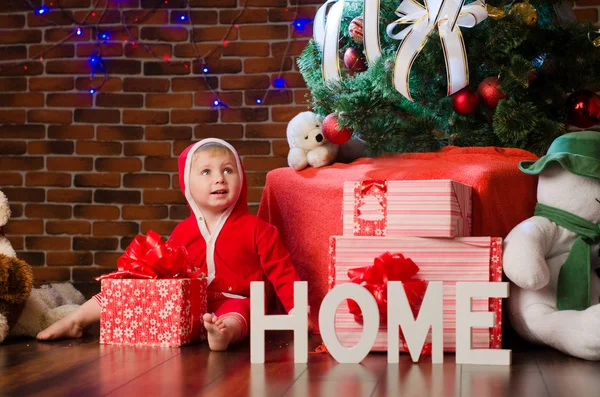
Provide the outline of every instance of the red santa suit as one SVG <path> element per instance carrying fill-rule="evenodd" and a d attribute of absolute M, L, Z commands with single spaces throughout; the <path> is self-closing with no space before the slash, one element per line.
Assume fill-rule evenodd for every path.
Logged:
<path fill-rule="evenodd" d="M 209 138 L 191 145 L 182 152 L 178 161 L 180 186 L 191 210 L 191 216 L 177 225 L 170 236 L 171 240 L 186 247 L 194 270 L 200 270 L 208 276 L 209 309 L 221 318 L 231 317 L 239 320 L 244 330 L 243 336 L 248 332 L 250 281 L 264 281 L 266 277 L 273 285 L 276 293 L 287 312 L 293 309 L 293 283 L 300 280 L 291 261 L 289 253 L 279 238 L 276 227 L 265 222 L 248 212 L 247 197 L 247 181 L 240 157 L 231 145 L 221 139 Z M 240 178 L 240 187 L 235 204 L 224 211 L 211 233 L 207 228 L 202 212 L 193 200 L 189 186 L 190 176 L 193 154 L 199 147 L 209 143 L 218 143 L 228 148 L 235 156 Z"/>
<path fill-rule="evenodd" d="M 200 271 L 207 275 L 208 287 L 208 310 L 221 318 L 232 318 L 240 322 L 242 329 L 241 339 L 247 335 L 249 328 L 250 307 L 249 298 L 251 281 L 264 281 L 266 277 L 273 285 L 276 293 L 287 312 L 294 308 L 293 293 L 293 283 L 300 280 L 291 261 L 289 253 L 279 238 L 276 227 L 267 223 L 248 212 L 246 176 L 238 152 L 228 143 L 220 139 L 208 138 L 191 145 L 182 152 L 178 160 L 180 186 L 191 210 L 191 215 L 176 226 L 170 237 L 173 242 L 186 247 L 193 271 Z M 190 190 L 189 185 L 193 154 L 199 147 L 209 143 L 218 143 L 228 148 L 235 156 L 240 178 L 240 187 L 235 204 L 225 210 L 220 217 L 211 234 L 208 230 L 202 212 L 193 199 Z M 101 296 L 97 294 L 96 299 L 101 303 Z"/>

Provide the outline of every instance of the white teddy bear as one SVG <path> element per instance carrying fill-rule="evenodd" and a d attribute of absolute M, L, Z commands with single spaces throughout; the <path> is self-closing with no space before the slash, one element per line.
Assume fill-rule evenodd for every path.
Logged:
<path fill-rule="evenodd" d="M 537 196 L 538 202 L 534 216 L 524 221 L 513 229 L 505 240 L 503 260 L 505 273 L 512 282 L 508 306 L 511 323 L 517 332 L 531 342 L 545 344 L 571 355 L 588 360 L 600 360 L 600 261 L 598 247 L 600 234 L 600 132 L 582 131 L 563 135 L 553 142 L 546 155 L 536 161 L 523 161 L 518 167 L 527 174 L 539 174 Z"/>
<path fill-rule="evenodd" d="M 28 336 L 35 337 L 39 332 L 77 308 L 85 301 L 84 296 L 69 283 L 57 283 L 36 288 L 32 288 L 32 271 L 26 263 L 16 258 L 16 254 L 8 239 L 4 236 L 3 229 L 11 215 L 9 204 L 4 193 L 0 191 L 0 280 L 5 280 L 0 283 L 0 308 L 4 308 L 10 312 L 0 312 L 0 344 L 9 336 Z"/>
<path fill-rule="evenodd" d="M 309 111 L 298 113 L 290 122 L 287 127 L 287 138 L 290 149 L 288 156 L 288 165 L 298 171 L 303 169 L 310 165 L 316 168 L 328 165 L 335 161 L 346 162 L 350 162 L 366 155 L 366 142 L 357 137 L 354 137 L 340 145 L 327 141 L 322 132 L 322 124 L 323 120 L 316 114 Z"/>
<path fill-rule="evenodd" d="M 305 168 L 309 165 L 313 167 L 323 167 L 333 162 L 337 155 L 339 149 L 339 145 L 328 142 L 323 135 L 321 129 L 322 121 L 319 116 L 312 112 L 306 111 L 298 114 L 288 123 L 286 135 L 290 149 L 288 156 L 288 165 L 296 170 L 301 170 Z"/>

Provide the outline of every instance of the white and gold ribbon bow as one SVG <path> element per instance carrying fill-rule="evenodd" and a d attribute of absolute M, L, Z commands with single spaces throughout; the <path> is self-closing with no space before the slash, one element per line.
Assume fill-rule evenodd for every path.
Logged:
<path fill-rule="evenodd" d="M 427 42 L 428 36 L 437 26 L 442 44 L 446 66 L 448 86 L 448 96 L 468 85 L 469 72 L 466 51 L 461 32 L 459 27 L 473 27 L 487 18 L 485 3 L 479 0 L 464 6 L 465 0 L 425 0 L 425 7 L 414 0 L 404 0 L 395 12 L 400 18 L 387 26 L 387 33 L 391 38 L 402 40 L 396 55 L 393 79 L 395 88 L 404 96 L 412 101 L 409 89 L 409 78 L 411 68 L 415 60 Z M 394 28 L 401 24 L 412 24 L 398 33 L 393 33 Z"/>

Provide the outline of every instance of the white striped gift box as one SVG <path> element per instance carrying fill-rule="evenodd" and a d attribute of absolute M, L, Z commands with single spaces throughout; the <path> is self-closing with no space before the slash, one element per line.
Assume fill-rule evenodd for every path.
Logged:
<path fill-rule="evenodd" d="M 330 253 L 331 257 L 329 283 L 329 290 L 336 285 L 350 282 L 348 275 L 349 269 L 373 265 L 373 259 L 385 252 L 400 253 L 413 260 L 420 270 L 413 279 L 443 282 L 444 350 L 450 352 L 455 351 L 456 343 L 456 315 L 455 306 L 456 282 L 499 282 L 502 278 L 502 239 L 491 237 L 473 237 L 450 239 L 406 237 L 334 236 L 330 239 Z M 489 311 L 495 313 L 496 326 L 492 328 L 473 328 L 473 348 L 501 348 L 502 324 L 502 303 L 500 297 L 490 299 L 473 299 L 472 303 L 473 311 Z M 344 346 L 352 346 L 359 342 L 362 332 L 362 325 L 356 322 L 349 310 L 346 300 L 337 309 L 335 322 L 337 337 Z M 372 351 L 387 351 L 387 326 L 380 326 L 377 338 Z M 404 342 L 400 340 L 401 351 L 408 351 Z M 431 340 L 429 334 L 426 343 Z"/>
<path fill-rule="evenodd" d="M 403 236 L 432 237 L 468 237 L 471 232 L 472 202 L 472 187 L 450 180 L 397 180 L 393 181 L 348 181 L 344 183 L 343 198 L 343 236 L 388 236 L 392 237 Z"/>

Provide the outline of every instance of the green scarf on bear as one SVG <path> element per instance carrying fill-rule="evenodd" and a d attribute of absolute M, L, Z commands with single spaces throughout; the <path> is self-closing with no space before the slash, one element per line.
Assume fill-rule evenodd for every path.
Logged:
<path fill-rule="evenodd" d="M 566 261 L 560 269 L 557 290 L 557 309 L 562 310 L 584 310 L 590 306 L 590 275 L 591 271 L 590 256 L 590 245 L 600 240 L 600 226 L 578 216 L 563 210 L 538 203 L 535 209 L 535 215 L 544 217 L 557 224 L 577 234 L 577 236 Z"/>

